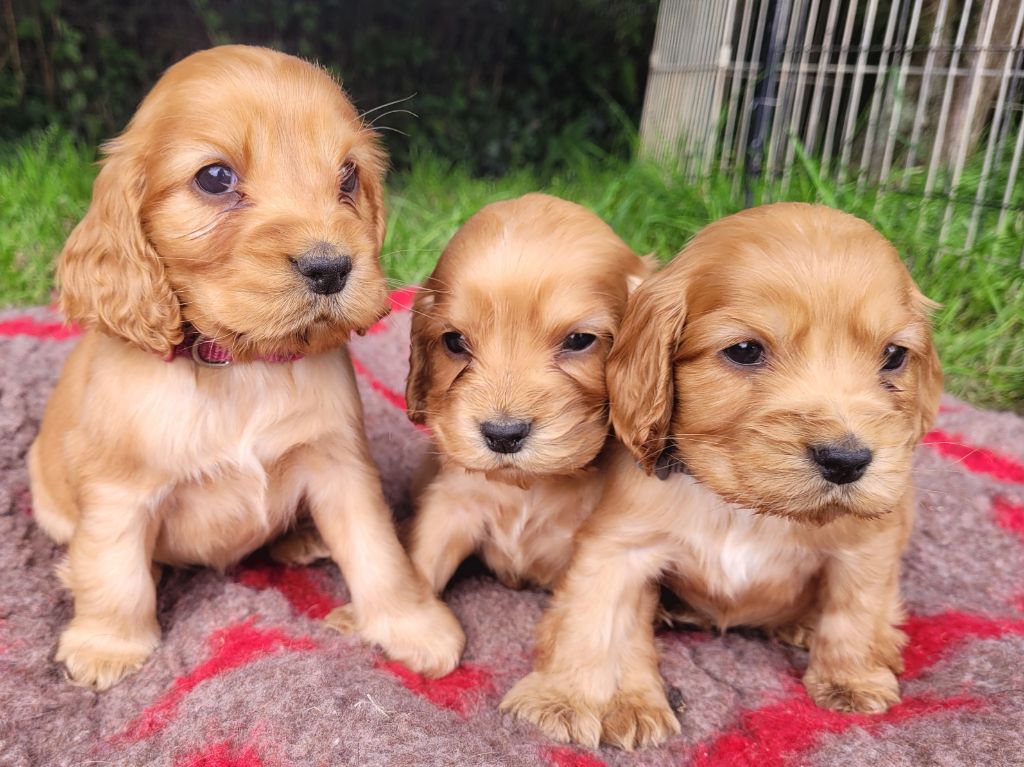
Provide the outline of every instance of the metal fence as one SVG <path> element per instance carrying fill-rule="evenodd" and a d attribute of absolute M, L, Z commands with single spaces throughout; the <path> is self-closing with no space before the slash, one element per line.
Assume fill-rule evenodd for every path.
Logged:
<path fill-rule="evenodd" d="M 796 172 L 807 168 L 847 189 L 889 191 L 931 201 L 919 214 L 923 223 L 940 227 L 943 240 L 968 248 L 981 236 L 1019 234 L 1024 227 L 1024 184 L 1019 183 L 1024 145 L 1024 0 L 662 0 L 641 125 L 642 144 L 649 155 L 676 159 L 689 175 L 730 174 L 739 188 L 766 179 L 772 195 L 785 196 Z"/>

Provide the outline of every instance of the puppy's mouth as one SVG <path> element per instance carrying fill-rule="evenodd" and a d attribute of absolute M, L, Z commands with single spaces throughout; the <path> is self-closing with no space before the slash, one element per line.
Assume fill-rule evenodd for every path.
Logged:
<path fill-rule="evenodd" d="M 194 324 L 199 333 L 229 350 L 236 361 L 242 362 L 266 356 L 316 354 L 339 346 L 347 342 L 352 332 L 359 329 L 346 316 L 339 306 L 327 307 L 322 306 L 308 307 L 286 320 L 268 313 L 262 324 L 254 328 L 241 329 L 225 323 L 219 323 L 208 327 L 208 322 Z"/>
<path fill-rule="evenodd" d="M 715 475 L 705 476 L 705 467 L 689 466 L 696 478 L 726 501 L 764 515 L 781 517 L 796 522 L 814 525 L 823 525 L 843 517 L 870 519 L 884 516 L 893 509 L 901 496 L 907 480 L 880 468 L 856 481 L 843 484 L 829 483 L 796 460 L 788 471 L 777 465 L 772 471 L 765 469 L 763 474 L 751 472 L 749 466 L 737 471 L 731 480 L 724 483 Z"/>
<path fill-rule="evenodd" d="M 867 519 L 871 519 L 881 517 L 891 509 L 886 506 L 880 506 L 872 503 L 865 498 L 866 493 L 860 488 L 853 486 L 827 486 L 821 491 L 820 498 L 817 504 L 809 505 L 799 516 L 814 524 L 824 524 L 834 519 L 845 516 L 851 516 Z"/>

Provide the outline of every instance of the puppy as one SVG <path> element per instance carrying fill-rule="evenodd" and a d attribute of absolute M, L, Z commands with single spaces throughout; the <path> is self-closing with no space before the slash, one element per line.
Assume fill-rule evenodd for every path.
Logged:
<path fill-rule="evenodd" d="M 53 540 L 70 545 L 62 577 L 74 595 L 74 617 L 60 638 L 56 655 L 74 682 L 103 689 L 141 665 L 159 642 L 155 590 L 159 563 L 227 567 L 292 525 L 300 511 L 309 512 L 346 578 L 353 601 L 337 618 L 418 671 L 439 676 L 455 667 L 463 642 L 461 628 L 412 567 L 397 539 L 363 429 L 361 405 L 345 343 L 352 330 L 367 327 L 386 312 L 386 286 L 377 258 L 386 227 L 382 189 L 385 155 L 335 82 L 321 69 L 290 56 L 259 48 L 228 46 L 194 54 L 170 69 L 145 99 L 124 133 L 108 145 L 89 211 L 70 237 L 60 258 L 61 305 L 67 317 L 89 329 L 66 364 L 28 458 L 36 519 Z"/>
<path fill-rule="evenodd" d="M 659 743 L 679 729 L 659 675 L 651 621 L 659 580 L 687 604 L 696 622 L 725 629 L 739 624 L 763 627 L 811 650 L 803 683 L 816 704 L 840 711 L 880 713 L 899 700 L 903 617 L 898 587 L 900 556 L 911 530 L 914 505 L 911 477 L 911 453 L 936 414 L 943 380 L 928 328 L 932 304 L 917 289 L 891 244 L 863 220 L 820 206 L 777 203 L 736 214 L 704 228 L 670 265 L 637 289 L 607 364 L 612 423 L 625 446 L 612 456 L 609 483 L 601 503 L 579 534 L 575 557 L 541 624 L 536 669 L 507 693 L 502 708 L 534 723 L 554 739 L 596 746 L 602 741 L 627 749 Z"/>
<path fill-rule="evenodd" d="M 409 418 L 432 429 L 439 452 L 440 470 L 419 501 L 410 536 L 411 560 L 439 594 L 459 564 L 475 550 L 505 585 L 551 587 L 570 559 L 573 535 L 599 499 L 602 477 L 593 465 L 609 434 L 604 362 L 625 310 L 628 293 L 649 273 L 648 261 L 636 255 L 600 218 L 579 205 L 540 193 L 486 206 L 458 230 L 415 302 L 407 393 Z"/>

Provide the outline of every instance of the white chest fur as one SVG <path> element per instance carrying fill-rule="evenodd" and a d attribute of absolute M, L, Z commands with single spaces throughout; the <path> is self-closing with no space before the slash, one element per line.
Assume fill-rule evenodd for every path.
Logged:
<path fill-rule="evenodd" d="M 140 417 L 151 406 L 146 418 L 149 428 L 138 432 L 143 435 L 148 460 L 168 479 L 153 510 L 162 523 L 156 546 L 156 558 L 172 563 L 199 563 L 225 567 L 289 527 L 306 489 L 294 462 L 301 450 L 314 450 L 320 440 L 361 428 L 361 415 L 351 366 L 345 353 L 334 352 L 286 364 L 255 363 L 214 370 L 197 370 L 187 361 L 174 362 L 145 401 L 136 403 Z"/>
<path fill-rule="evenodd" d="M 692 606 L 706 613 L 720 626 L 742 623 L 762 623 L 768 616 L 784 612 L 801 598 L 825 559 L 824 551 L 815 544 L 813 534 L 799 523 L 776 517 L 762 515 L 727 503 L 691 478 L 683 476 L 668 481 L 679 485 L 674 506 L 677 547 L 672 585 Z"/>

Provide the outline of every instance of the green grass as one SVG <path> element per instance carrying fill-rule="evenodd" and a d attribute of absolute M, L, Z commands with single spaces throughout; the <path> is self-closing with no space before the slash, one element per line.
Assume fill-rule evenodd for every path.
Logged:
<path fill-rule="evenodd" d="M 953 210 L 945 247 L 938 241 L 945 204 L 924 204 L 917 196 L 837 186 L 818 177 L 815 164 L 805 158 L 797 169 L 785 199 L 826 202 L 868 219 L 899 246 L 923 292 L 943 305 L 934 318 L 936 336 L 950 391 L 978 404 L 1024 411 L 1024 269 L 1021 265 L 1024 229 L 1019 215 L 1006 230 L 995 234 L 991 219 L 983 220 L 982 235 L 968 252 L 953 245 L 962 241 L 969 211 Z M 540 189 L 583 203 L 605 218 L 636 250 L 668 259 L 704 224 L 743 207 L 743 198 L 729 177 L 714 175 L 694 183 L 652 164 L 611 159 L 594 152 L 585 152 L 564 171 L 543 180 L 527 169 L 498 179 L 475 179 L 466 169 L 429 155 L 416 157 L 411 171 L 390 177 L 390 229 L 383 252 L 386 271 L 395 284 L 423 280 L 456 228 L 486 203 Z M 48 133 L 0 151 L 0 306 L 46 302 L 52 293 L 52 261 L 67 233 L 86 208 L 95 171 L 92 151 L 78 147 L 64 135 Z M 753 189 L 755 202 L 779 198 L 778 184 L 762 182 Z"/>
<path fill-rule="evenodd" d="M 49 301 L 53 279 L 53 261 L 67 235 L 87 209 L 94 174 L 93 153 L 78 146 L 65 135 L 50 131 L 18 144 L 0 148 L 0 306 L 41 303 Z"/>

